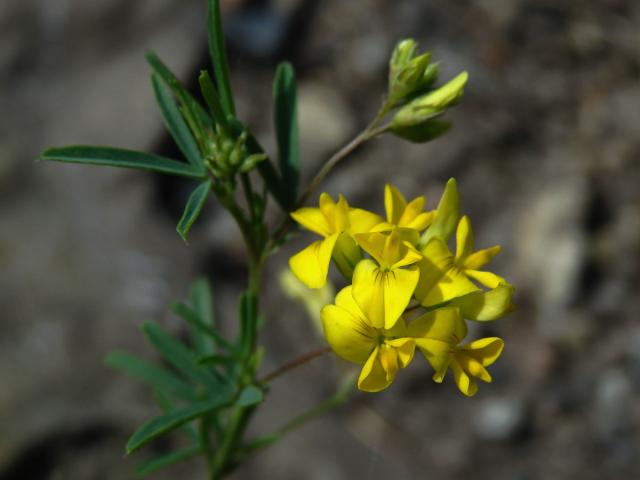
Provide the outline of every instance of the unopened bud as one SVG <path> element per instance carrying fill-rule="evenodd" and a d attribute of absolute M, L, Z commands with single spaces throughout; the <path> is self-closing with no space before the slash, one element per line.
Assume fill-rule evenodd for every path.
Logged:
<path fill-rule="evenodd" d="M 412 101 L 398 111 L 391 122 L 392 130 L 419 125 L 443 113 L 446 108 L 454 104 L 462 94 L 466 83 L 468 79 L 468 72 L 463 72 L 447 83 L 439 88 Z"/>

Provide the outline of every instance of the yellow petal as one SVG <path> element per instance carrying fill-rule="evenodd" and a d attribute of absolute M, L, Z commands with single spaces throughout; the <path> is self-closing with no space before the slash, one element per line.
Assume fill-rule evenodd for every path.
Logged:
<path fill-rule="evenodd" d="M 420 213 L 414 217 L 411 221 L 407 222 L 401 221 L 400 226 L 410 228 L 416 230 L 417 232 L 421 232 L 431 225 L 436 215 L 436 211 L 432 209 L 432 211 Z"/>
<path fill-rule="evenodd" d="M 488 366 L 494 363 L 503 351 L 504 345 L 504 341 L 497 337 L 488 337 L 473 341 L 464 346 L 460 347 L 460 351 L 476 360 L 483 366 Z"/>
<path fill-rule="evenodd" d="M 379 354 L 380 362 L 383 368 L 386 373 L 386 377 L 387 381 L 391 381 L 394 379 L 397 372 L 400 367 L 398 360 L 398 354 L 396 350 L 390 346 L 385 343 L 379 346 Z"/>
<path fill-rule="evenodd" d="M 467 336 L 467 327 L 457 308 L 447 306 L 426 313 L 411 322 L 407 329 L 408 336 L 415 339 L 422 338 L 436 340 L 443 342 L 449 345 L 456 345 Z"/>
<path fill-rule="evenodd" d="M 386 344 L 392 347 L 396 350 L 398 357 L 398 362 L 400 367 L 404 368 L 409 365 L 413 357 L 415 349 L 415 341 L 410 338 L 399 338 L 391 340 L 385 340 Z"/>
<path fill-rule="evenodd" d="M 415 343 L 429 364 L 431 365 L 435 372 L 433 378 L 438 383 L 442 382 L 442 380 L 451 361 L 452 355 L 452 347 L 450 343 L 438 340 L 426 338 L 414 338 Z"/>
<path fill-rule="evenodd" d="M 307 229 L 316 233 L 324 237 L 330 236 L 332 233 L 331 228 L 321 210 L 317 208 L 306 208 L 306 207 L 297 210 L 291 213 L 292 218 L 298 223 Z"/>
<path fill-rule="evenodd" d="M 489 288 L 496 288 L 500 285 L 507 282 L 501 277 L 491 272 L 475 270 L 465 269 L 464 272 L 467 276 L 477 281 L 481 284 Z"/>
<path fill-rule="evenodd" d="M 420 273 L 420 279 L 416 288 L 415 296 L 422 305 L 427 306 L 437 305 L 457 297 L 479 290 L 455 265 L 453 256 L 442 240 L 436 237 L 432 239 L 423 250 L 423 260 L 419 263 Z"/>
<path fill-rule="evenodd" d="M 355 236 L 356 241 L 362 248 L 366 252 L 374 258 L 379 265 L 384 265 L 384 251 L 385 245 L 388 235 L 381 233 L 362 233 Z"/>
<path fill-rule="evenodd" d="M 463 369 L 454 357 L 450 365 L 452 372 L 454 376 L 454 380 L 460 391 L 465 395 L 470 397 L 476 394 L 478 389 L 477 383 L 474 378 L 470 377 Z"/>
<path fill-rule="evenodd" d="M 479 290 L 451 300 L 447 305 L 454 306 L 459 308 L 463 317 L 470 320 L 483 321 L 491 321 L 501 317 L 515 308 L 511 302 L 515 289 L 510 285 L 505 283 L 500 285 L 496 288 L 486 292 Z"/>
<path fill-rule="evenodd" d="M 416 266 L 405 269 L 398 269 L 384 272 L 371 260 L 363 260 L 356 267 L 353 278 L 353 297 L 373 326 L 377 328 L 392 328 L 404 311 L 410 301 L 419 277 L 419 272 Z"/>
<path fill-rule="evenodd" d="M 352 286 L 350 285 L 340 290 L 335 299 L 335 304 L 351 313 L 354 316 L 361 319 L 366 323 L 369 328 L 371 325 L 358 305 L 355 301 L 352 294 Z"/>
<path fill-rule="evenodd" d="M 320 288 L 325 286 L 332 253 L 339 234 L 333 234 L 325 239 L 317 241 L 313 243 L 303 250 L 290 258 L 289 263 L 291 269 L 298 279 L 310 288 Z"/>
<path fill-rule="evenodd" d="M 388 184 L 385 187 L 385 192 L 384 199 L 387 222 L 394 225 L 398 225 L 401 217 L 403 214 L 407 205 L 404 197 L 395 186 Z"/>
<path fill-rule="evenodd" d="M 352 235 L 369 232 L 377 225 L 384 221 L 380 216 L 371 212 L 357 208 L 349 208 L 348 215 L 350 225 L 348 231 Z"/>
<path fill-rule="evenodd" d="M 456 360 L 464 371 L 471 377 L 477 378 L 485 382 L 491 383 L 492 377 L 482 364 L 470 355 L 466 355 L 463 351 L 456 352 Z"/>
<path fill-rule="evenodd" d="M 460 215 L 459 195 L 457 189 L 457 185 L 455 179 L 451 178 L 447 183 L 437 209 L 435 218 L 430 226 L 423 235 L 420 242 L 423 245 L 427 245 L 430 239 L 436 237 L 444 241 L 448 241 L 457 226 Z"/>
<path fill-rule="evenodd" d="M 458 225 L 456 233 L 456 258 L 455 256 L 456 263 L 459 263 L 473 253 L 474 242 L 473 231 L 472 232 L 470 221 L 468 216 L 462 216 Z"/>
<path fill-rule="evenodd" d="M 462 264 L 464 268 L 475 270 L 479 269 L 483 266 L 490 262 L 492 258 L 496 256 L 501 250 L 501 247 L 496 245 L 492 247 L 485 249 L 480 250 L 471 254 L 466 258 Z"/>
<path fill-rule="evenodd" d="M 376 346 L 376 332 L 371 329 L 364 323 L 362 319 L 354 315 L 349 311 L 336 305 L 326 305 L 321 311 L 321 317 L 325 337 L 327 341 L 336 354 L 342 358 L 353 363 L 362 364 L 366 361 L 370 354 Z"/>
<path fill-rule="evenodd" d="M 363 391 L 370 392 L 377 392 L 386 389 L 392 382 L 393 378 L 389 379 L 387 377 L 387 373 L 384 369 L 380 361 L 379 352 L 379 347 L 376 347 L 367 360 L 362 369 L 358 379 L 358 388 Z"/>

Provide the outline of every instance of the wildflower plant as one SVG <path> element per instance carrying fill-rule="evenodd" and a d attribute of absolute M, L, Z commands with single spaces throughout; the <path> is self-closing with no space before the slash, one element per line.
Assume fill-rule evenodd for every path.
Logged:
<path fill-rule="evenodd" d="M 40 155 L 42 160 L 142 169 L 198 181 L 177 224 L 177 233 L 184 239 L 212 195 L 232 215 L 244 239 L 248 260 L 247 289 L 239 298 L 237 337 L 223 336 L 214 319 L 210 284 L 202 278 L 193 283 L 187 301 L 175 303 L 171 309 L 184 320 L 190 336 L 186 342 L 151 321 L 141 327 L 146 338 L 164 358 L 161 366 L 122 352 L 110 353 L 106 362 L 150 385 L 161 413 L 140 427 L 129 439 L 125 452 L 130 455 L 162 436 L 177 431 L 186 438 L 186 446 L 141 464 L 137 473 L 144 477 L 166 466 L 198 456 L 205 457 L 210 479 L 220 479 L 258 450 L 279 441 L 284 434 L 347 400 L 354 379 L 350 377 L 334 396 L 271 433 L 254 439 L 247 438 L 246 428 L 268 394 L 271 380 L 331 349 L 340 357 L 361 367 L 356 387 L 365 392 L 379 392 L 389 387 L 401 369 L 410 364 L 417 350 L 425 359 L 434 381 L 443 382 L 449 369 L 459 390 L 468 397 L 477 393 L 478 381 L 491 382 L 487 367 L 497 360 L 503 349 L 503 340 L 493 337 L 467 341 L 467 321 L 485 322 L 500 318 L 512 309 L 513 288 L 501 277 L 482 268 L 499 252 L 499 246 L 475 250 L 470 220 L 460 214 L 460 202 L 455 180 L 450 179 L 435 210 L 426 209 L 426 200 L 422 195 L 409 201 L 390 183 L 384 187 L 384 216 L 350 205 L 342 195 L 335 199 L 323 192 L 316 207 L 304 206 L 333 167 L 366 142 L 387 133 L 420 144 L 444 134 L 452 125 L 441 118 L 460 98 L 468 78 L 466 71 L 438 87 L 438 64 L 431 61 L 431 53 L 418 54 L 418 46 L 412 39 L 399 42 L 391 56 L 387 94 L 376 116 L 362 132 L 329 159 L 306 187 L 300 190 L 295 74 L 291 65 L 283 62 L 277 69 L 274 82 L 274 119 L 277 153 L 269 155 L 236 113 L 225 49 L 218 0 L 208 0 L 208 31 L 214 76 L 203 70 L 199 77 L 200 99 L 190 93 L 158 57 L 148 53 L 152 85 L 164 123 L 185 158 L 179 161 L 154 154 L 109 147 L 75 146 L 47 149 Z M 260 297 L 263 267 L 292 236 L 288 235 L 296 223 L 320 237 L 289 259 L 292 275 L 282 275 L 282 284 L 295 298 L 301 298 L 311 316 L 319 318 L 328 346 L 294 360 L 266 375 L 260 371 L 265 349 L 257 342 L 260 329 L 270 324 L 261 312 Z M 335 296 L 327 281 L 331 263 L 335 265 L 346 283 Z M 279 224 L 269 226 L 264 215 L 270 198 L 283 215 Z M 455 254 L 448 246 L 455 232 Z"/>

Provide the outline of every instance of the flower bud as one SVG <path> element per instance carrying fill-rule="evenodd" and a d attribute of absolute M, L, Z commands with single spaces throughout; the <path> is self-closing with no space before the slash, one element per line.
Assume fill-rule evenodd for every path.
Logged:
<path fill-rule="evenodd" d="M 465 85 L 468 79 L 468 72 L 463 72 L 444 85 L 433 91 L 415 99 L 399 110 L 394 117 L 391 123 L 393 130 L 420 125 L 444 112 L 446 108 L 454 104 L 462 94 Z"/>

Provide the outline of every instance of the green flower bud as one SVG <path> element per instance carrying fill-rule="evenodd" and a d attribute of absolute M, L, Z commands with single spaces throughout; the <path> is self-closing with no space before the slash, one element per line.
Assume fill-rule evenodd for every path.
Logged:
<path fill-rule="evenodd" d="M 255 154 L 247 156 L 240 167 L 240 173 L 246 173 L 250 171 L 255 168 L 258 163 L 267 159 L 267 155 L 263 153 L 259 154 Z"/>
<path fill-rule="evenodd" d="M 415 92 L 422 85 L 425 72 L 431 59 L 431 55 L 429 52 L 414 58 L 409 62 L 399 71 L 394 80 L 389 87 L 389 100 L 395 104 L 399 101 Z"/>
<path fill-rule="evenodd" d="M 389 77 L 389 85 L 391 86 L 398 74 L 414 57 L 417 49 L 418 44 L 412 39 L 404 39 L 397 44 L 392 53 L 389 66 L 390 66 Z"/>
<path fill-rule="evenodd" d="M 465 85 L 468 79 L 468 72 L 463 72 L 444 85 L 433 91 L 415 99 L 399 110 L 392 120 L 391 125 L 393 130 L 419 125 L 443 113 L 446 108 L 454 104 L 462 94 Z"/>
<path fill-rule="evenodd" d="M 416 143 L 425 143 L 434 139 L 446 133 L 450 129 L 452 125 L 450 122 L 434 119 L 433 119 L 417 125 L 402 127 L 392 127 L 392 132 L 396 135 L 409 141 Z"/>

